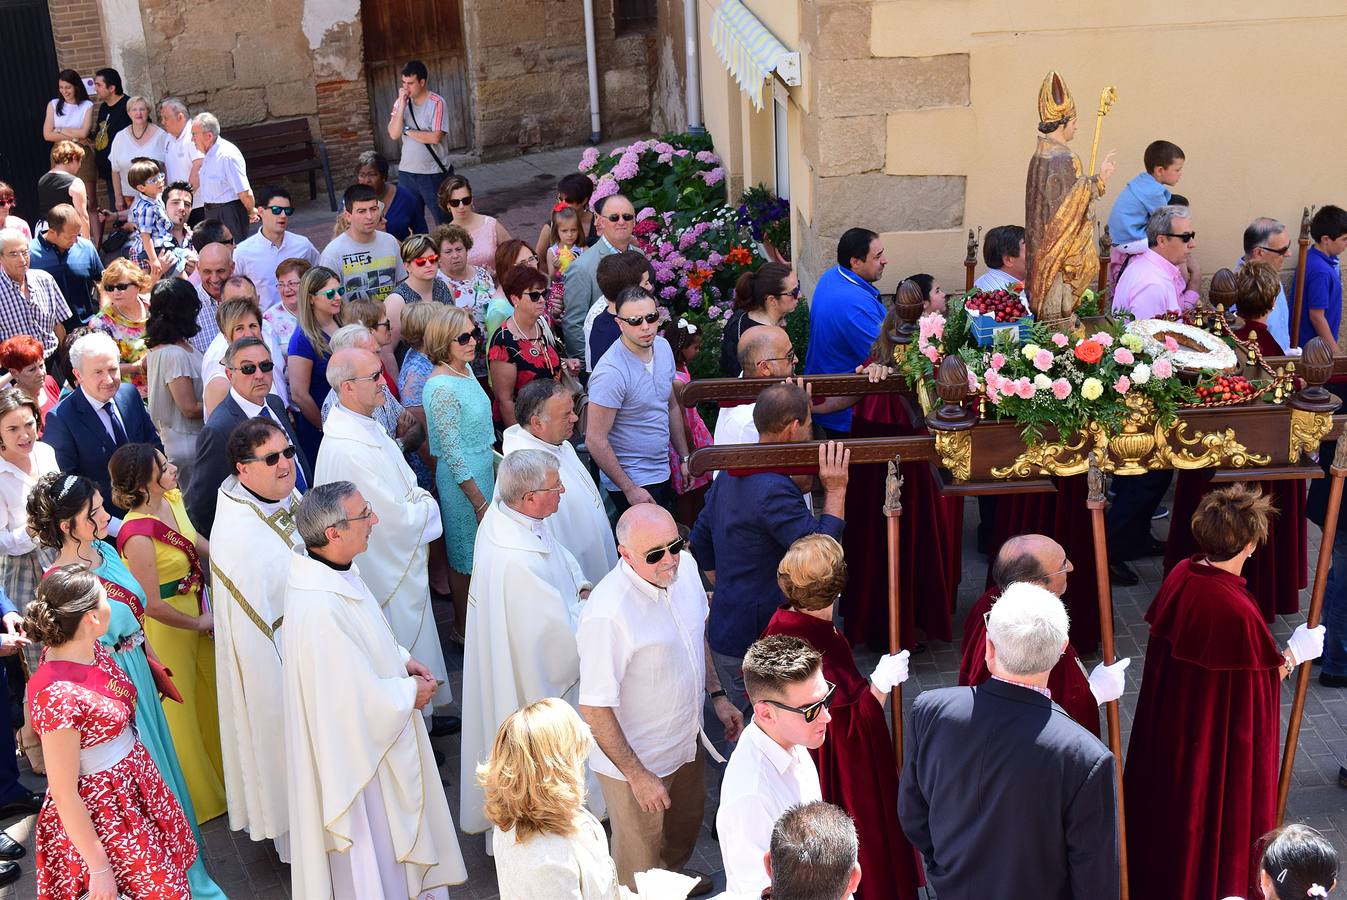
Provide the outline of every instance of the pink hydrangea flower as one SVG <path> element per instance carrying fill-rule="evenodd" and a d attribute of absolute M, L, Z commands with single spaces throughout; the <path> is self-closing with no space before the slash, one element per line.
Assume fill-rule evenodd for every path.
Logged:
<path fill-rule="evenodd" d="M 698 173 L 707 186 L 713 186 L 724 180 L 725 170 L 721 167 L 717 167 L 705 172 Z"/>
<path fill-rule="evenodd" d="M 1113 385 L 1114 390 L 1121 394 L 1126 394 L 1131 386 L 1131 382 L 1127 375 L 1121 375 Z"/>
<path fill-rule="evenodd" d="M 1110 347 L 1114 342 L 1113 337 L 1106 332 L 1100 331 L 1091 336 L 1091 338 L 1105 348 Z"/>
<path fill-rule="evenodd" d="M 979 386 L 977 377 L 971 369 L 967 371 L 969 390 L 973 392 L 977 391 Z"/>
<path fill-rule="evenodd" d="M 1170 352 L 1177 352 L 1179 348 L 1177 341 L 1172 336 L 1166 336 L 1164 340 L 1164 347 Z"/>
<path fill-rule="evenodd" d="M 1053 354 L 1049 351 L 1045 349 L 1041 349 L 1034 355 L 1033 364 L 1035 368 L 1042 372 L 1048 372 L 1052 367 L 1055 360 Z"/>
<path fill-rule="evenodd" d="M 1022 377 L 1016 382 L 1015 387 L 1016 395 L 1022 399 L 1030 399 L 1034 396 L 1035 388 L 1031 381 L 1026 377 Z"/>
<path fill-rule="evenodd" d="M 602 199 L 613 195 L 619 193 L 619 186 L 616 180 L 607 176 L 603 176 L 596 185 L 591 198 L 591 205 Z"/>
<path fill-rule="evenodd" d="M 1069 344 L 1070 340 L 1068 336 L 1060 332 L 1052 335 L 1051 341 L 1058 347 L 1063 348 Z"/>
<path fill-rule="evenodd" d="M 652 207 L 643 207 L 637 214 L 636 221 L 640 222 L 652 218 L 657 214 L 655 209 Z"/>
<path fill-rule="evenodd" d="M 1113 358 L 1116 363 L 1122 365 L 1132 365 L 1135 361 L 1135 357 L 1131 350 L 1125 347 L 1118 347 L 1113 354 Z"/>
<path fill-rule="evenodd" d="M 715 165 L 719 164 L 720 160 L 714 152 L 702 150 L 696 153 L 694 158 L 699 162 L 711 165 Z"/>
<path fill-rule="evenodd" d="M 1173 374 L 1173 369 L 1172 362 L 1166 358 L 1162 357 L 1155 360 L 1152 365 L 1152 373 L 1154 377 L 1161 378 L 1170 378 Z"/>
<path fill-rule="evenodd" d="M 1006 362 L 1005 356 L 999 352 L 995 352 L 991 355 L 990 364 L 992 369 L 998 370 L 1004 366 Z"/>
<path fill-rule="evenodd" d="M 1072 393 L 1072 387 L 1069 381 L 1064 378 L 1058 378 L 1052 384 L 1051 388 L 1054 398 L 1059 401 L 1065 400 Z"/>
<path fill-rule="evenodd" d="M 599 153 L 597 147 L 589 147 L 584 150 L 578 167 L 580 172 L 588 172 L 597 164 Z"/>

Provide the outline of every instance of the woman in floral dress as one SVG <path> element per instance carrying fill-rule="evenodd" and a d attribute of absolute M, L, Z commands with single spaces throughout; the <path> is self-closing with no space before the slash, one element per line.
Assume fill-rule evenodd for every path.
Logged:
<path fill-rule="evenodd" d="M 432 236 L 439 250 L 439 271 L 449 285 L 455 306 L 467 310 L 478 328 L 484 335 L 488 334 L 488 315 L 502 319 L 510 314 L 509 305 L 490 271 L 485 266 L 469 264 L 469 252 L 473 246 L 473 238 L 460 226 L 450 224 L 437 227 Z M 472 371 L 480 378 L 486 377 L 487 367 L 484 351 L 473 360 Z"/>
<path fill-rule="evenodd" d="M 48 792 L 35 829 L 37 895 L 52 900 L 113 900 L 120 894 L 133 900 L 187 900 L 192 897 L 187 874 L 199 851 L 186 817 L 133 728 L 137 691 L 135 685 L 98 640 L 108 629 L 112 611 L 106 593 L 95 575 L 84 568 L 69 566 L 52 571 L 43 582 L 25 620 L 26 631 L 48 646 L 46 657 L 26 689 L 48 764 Z"/>
<path fill-rule="evenodd" d="M 88 327 L 108 333 L 118 345 L 122 381 L 136 386 L 143 400 L 149 396 L 143 360 L 148 350 L 145 337 L 150 305 L 142 294 L 151 287 L 149 275 L 127 259 L 120 258 L 112 261 L 104 271 L 100 283 L 101 302 L 100 311 L 89 319 Z"/>

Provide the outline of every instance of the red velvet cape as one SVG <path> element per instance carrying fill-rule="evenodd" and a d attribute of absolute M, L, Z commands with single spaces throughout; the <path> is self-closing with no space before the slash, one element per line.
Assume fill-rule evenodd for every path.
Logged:
<path fill-rule="evenodd" d="M 1300 610 L 1300 590 L 1308 585 L 1306 497 L 1306 483 L 1302 480 L 1292 481 L 1279 480 L 1253 483 L 1272 498 L 1279 513 L 1270 522 L 1268 540 L 1244 563 L 1243 576 L 1264 620 L 1270 623 L 1278 615 L 1293 615 Z M 1169 572 L 1181 561 L 1202 552 L 1191 532 L 1191 519 L 1201 500 L 1212 487 L 1210 470 L 1179 471 L 1176 485 L 1172 516 L 1164 560 L 1165 571 Z"/>
<path fill-rule="evenodd" d="M 1073 719 L 1097 737 L 1100 733 L 1099 709 L 1075 648 L 1068 644 L 1067 650 L 1050 673 L 1047 686 L 1054 700 Z M 993 586 L 987 590 L 972 607 L 964 623 L 958 684 L 965 686 L 977 686 L 987 681 L 992 676 L 985 662 L 986 636 L 984 616 L 990 609 L 1000 590 Z"/>
<path fill-rule="evenodd" d="M 857 828 L 862 879 L 855 896 L 859 900 L 916 900 L 919 881 L 918 856 L 899 826 L 896 809 L 898 778 L 893 746 L 884 709 L 872 694 L 868 680 L 857 669 L 850 644 L 832 623 L 783 607 L 774 614 L 763 634 L 788 634 L 804 639 L 821 652 L 824 678 L 837 686 L 830 711 L 832 717 L 823 746 L 810 752 L 818 770 L 823 799 L 844 809 L 853 819 Z"/>
<path fill-rule="evenodd" d="M 1154 900 L 1214 900 L 1229 896 L 1257 896 L 1255 841 L 1274 826 L 1279 754 L 1280 652 L 1243 580 L 1194 559 L 1179 562 L 1166 578 L 1145 617 L 1150 626 L 1143 678 L 1126 758 L 1125 787 L 1128 850 L 1132 896 Z"/>
<path fill-rule="evenodd" d="M 1057 492 L 1007 495 L 998 498 L 994 523 L 991 552 L 992 560 L 1005 540 L 1021 534 L 1038 533 L 1052 538 L 1062 546 L 1074 567 L 1062 599 L 1070 618 L 1070 642 L 1081 655 L 1092 655 L 1097 651 L 1100 639 L 1100 628 L 1091 519 L 1086 503 L 1088 491 L 1086 476 L 1082 475 L 1054 478 Z M 989 566 L 986 587 L 992 587 L 991 571 Z"/>
<path fill-rule="evenodd" d="M 901 465 L 903 514 L 900 519 L 900 595 L 902 647 L 910 650 L 916 645 L 918 628 L 931 640 L 953 641 L 951 616 L 955 608 L 960 575 L 963 514 L 963 498 L 942 498 L 930 463 L 922 462 Z M 840 601 L 847 635 L 850 642 L 888 651 L 887 526 L 882 512 L 887 466 L 853 466 L 847 490 L 845 516 L 848 526 L 842 536 L 850 579 Z M 906 409 L 896 395 L 874 395 L 864 398 L 854 409 L 852 435 L 856 438 L 924 433 L 925 428 L 912 425 Z"/>

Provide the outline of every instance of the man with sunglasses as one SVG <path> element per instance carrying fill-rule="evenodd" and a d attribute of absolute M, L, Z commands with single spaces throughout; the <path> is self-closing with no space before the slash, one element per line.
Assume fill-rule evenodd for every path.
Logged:
<path fill-rule="evenodd" d="M 1244 254 L 1238 262 L 1236 268 L 1243 266 L 1247 262 L 1264 262 L 1272 266 L 1278 273 L 1282 270 L 1291 247 L 1291 240 L 1284 224 L 1275 218 L 1261 216 L 1254 219 L 1245 230 L 1243 236 Z M 1273 308 L 1267 316 L 1266 325 L 1272 336 L 1282 348 L 1290 348 L 1289 323 L 1290 311 L 1284 288 L 1280 284 Z"/>
<path fill-rule="evenodd" d="M 278 186 L 268 186 L 257 193 L 260 204 L 257 208 L 261 223 L 259 231 L 236 244 L 233 256 L 235 272 L 249 277 L 258 291 L 263 312 L 281 301 L 275 275 L 276 266 L 286 259 L 301 258 L 313 266 L 319 263 L 319 252 L 305 235 L 288 232 L 288 224 L 294 208 L 289 189 Z"/>
<path fill-rule="evenodd" d="M 761 638 L 749 648 L 743 659 L 744 680 L 753 708 L 753 719 L 745 728 L 724 772 L 716 823 L 727 882 L 727 893 L 754 898 L 772 881 L 763 861 L 769 852 L 773 829 L 779 817 L 794 805 L 822 800 L 818 771 L 809 751 L 823 746 L 831 716 L 828 710 L 836 686 L 824 680 L 821 654 L 805 640 L 794 636 L 778 634 Z"/>
<path fill-rule="evenodd" d="M 695 847 L 705 811 L 705 749 L 720 761 L 701 727 L 708 690 L 728 741 L 737 740 L 744 717 L 725 697 L 706 649 L 705 634 L 708 600 L 694 561 L 670 513 L 652 504 L 640 504 L 627 511 L 616 525 L 620 564 L 599 582 L 582 607 L 577 634 L 580 662 L 579 710 L 591 729 L 596 744 L 589 761 L 599 780 L 612 828 L 612 856 L 622 885 L 635 890 L 634 873 L 654 868 L 682 871 Z M 699 873 L 684 872 L 700 879 L 690 896 L 702 896 L 711 890 L 710 879 Z"/>
<path fill-rule="evenodd" d="M 564 280 L 563 331 L 568 357 L 585 359 L 584 321 L 592 306 L 603 297 L 597 278 L 597 268 L 602 259 L 613 254 L 636 248 L 633 242 L 635 210 L 630 200 L 621 194 L 614 194 L 595 203 L 596 221 L 601 223 L 601 238 L 566 269 Z"/>
<path fill-rule="evenodd" d="M 1052 670 L 1068 646 L 1068 616 L 1060 600 L 1047 589 L 1026 582 L 1008 586 L 987 616 L 986 663 L 992 678 L 978 687 L 955 687 L 926 691 L 916 698 L 908 719 L 906 764 L 899 781 L 898 816 L 904 832 L 923 857 L 928 880 L 941 900 L 1005 900 L 1032 897 L 1114 900 L 1119 896 L 1118 825 L 1115 797 L 1115 760 L 1106 746 L 1069 717 L 1052 699 L 1047 686 Z"/>
<path fill-rule="evenodd" d="M 272 391 L 275 374 L 274 360 L 265 342 L 258 337 L 242 337 L 227 347 L 223 361 L 230 392 L 213 411 L 197 438 L 195 467 L 184 496 L 186 508 L 196 530 L 208 538 L 213 529 L 217 509 L 218 489 L 234 471 L 227 458 L 230 435 L 245 421 L 264 418 L 275 422 L 285 434 L 290 445 L 301 448 L 284 403 Z M 302 449 L 298 449 L 293 461 L 297 489 L 303 494 L 314 482 L 314 472 Z"/>
<path fill-rule="evenodd" d="M 1146 223 L 1147 251 L 1132 257 L 1116 283 L 1112 308 L 1115 313 L 1128 312 L 1138 319 L 1156 318 L 1168 313 L 1181 313 L 1193 307 L 1199 299 L 1202 273 L 1190 256 L 1196 241 L 1188 206 L 1166 205 L 1152 213 Z"/>

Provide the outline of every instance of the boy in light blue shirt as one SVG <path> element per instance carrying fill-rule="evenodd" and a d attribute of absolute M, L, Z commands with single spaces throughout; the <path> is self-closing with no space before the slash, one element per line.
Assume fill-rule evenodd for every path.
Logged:
<path fill-rule="evenodd" d="M 1181 148 L 1169 141 L 1157 140 L 1148 145 L 1143 156 L 1145 170 L 1133 178 L 1119 194 L 1112 208 L 1108 222 L 1112 245 L 1109 269 L 1110 286 L 1115 284 L 1128 256 L 1147 250 L 1146 223 L 1155 210 L 1172 202 L 1170 188 L 1179 183 L 1186 158 Z"/>

